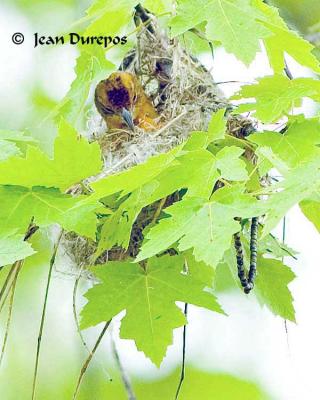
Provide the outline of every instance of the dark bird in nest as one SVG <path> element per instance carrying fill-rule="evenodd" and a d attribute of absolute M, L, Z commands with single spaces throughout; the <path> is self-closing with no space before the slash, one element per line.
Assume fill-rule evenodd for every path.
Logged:
<path fill-rule="evenodd" d="M 109 130 L 114 129 L 129 129 L 134 132 L 136 126 L 146 131 L 154 131 L 160 127 L 159 121 L 159 115 L 151 100 L 146 93 L 135 73 L 136 71 L 128 72 L 129 65 L 135 60 L 136 54 L 135 50 L 127 55 L 123 61 L 118 71 L 113 73 L 106 79 L 101 81 L 97 86 L 95 92 L 95 103 L 99 112 L 106 122 Z M 155 31 L 151 21 L 151 13 L 139 4 L 135 8 L 134 20 L 136 25 L 145 24 L 149 34 L 154 35 Z"/>
<path fill-rule="evenodd" d="M 146 131 L 152 131 L 160 127 L 157 121 L 159 116 L 151 101 L 145 93 L 143 88 L 135 75 L 128 72 L 118 71 L 111 74 L 107 79 L 100 82 L 97 86 L 95 92 L 95 103 L 99 112 L 105 120 L 109 129 L 124 129 L 128 128 L 133 131 L 136 125 Z"/>

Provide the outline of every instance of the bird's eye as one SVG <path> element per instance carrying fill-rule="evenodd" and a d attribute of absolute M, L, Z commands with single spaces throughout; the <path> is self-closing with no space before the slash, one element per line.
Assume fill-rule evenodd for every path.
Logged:
<path fill-rule="evenodd" d="M 100 107 L 104 114 L 112 114 L 114 113 L 112 109 L 106 106 L 101 103 L 100 102 Z"/>

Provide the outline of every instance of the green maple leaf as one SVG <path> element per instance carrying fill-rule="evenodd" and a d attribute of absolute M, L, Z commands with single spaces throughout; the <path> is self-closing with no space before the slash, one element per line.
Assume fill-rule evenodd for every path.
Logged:
<path fill-rule="evenodd" d="M 98 249 L 99 254 L 113 245 L 118 245 L 127 248 L 129 244 L 132 226 L 142 209 L 148 205 L 173 193 L 183 188 L 188 190 L 188 195 L 202 197 L 208 199 L 212 191 L 213 186 L 219 176 L 215 164 L 215 158 L 211 153 L 203 149 L 190 152 L 182 155 L 174 160 L 170 166 L 152 180 L 142 185 L 131 193 L 130 197 L 123 202 L 118 209 L 105 223 L 101 232 L 101 238 Z M 118 192 L 120 188 L 115 188 L 115 192 Z"/>
<path fill-rule="evenodd" d="M 132 226 L 141 210 L 148 205 L 171 194 L 180 189 L 186 189 L 188 196 L 209 199 L 216 181 L 221 177 L 231 180 L 246 180 L 248 176 L 245 163 L 239 159 L 244 150 L 234 146 L 223 149 L 215 156 L 205 149 L 209 141 L 210 133 L 202 132 L 197 132 L 183 145 L 178 147 L 167 154 L 151 158 L 145 163 L 122 173 L 107 177 L 101 182 L 94 183 L 92 187 L 95 191 L 94 198 L 99 198 L 116 193 L 121 193 L 121 197 L 127 194 L 128 190 L 133 190 L 129 198 L 124 201 L 118 209 L 103 225 L 98 251 L 100 253 L 114 245 L 118 245 L 127 248 L 129 242 Z"/>
<path fill-rule="evenodd" d="M 266 254 L 271 254 L 275 258 L 281 258 L 289 256 L 296 259 L 295 255 L 298 254 L 295 250 L 291 248 L 284 243 L 280 242 L 274 235 L 270 234 L 260 239 L 258 245 L 259 251 L 263 254 L 268 253 Z"/>
<path fill-rule="evenodd" d="M 214 281 L 214 285 L 213 285 L 215 292 L 220 293 L 235 290 L 238 294 L 243 293 L 241 284 L 238 277 L 236 255 L 235 250 L 233 245 L 229 250 L 226 251 L 222 259 L 217 266 L 215 270 Z M 244 250 L 244 260 L 246 260 L 246 254 Z"/>
<path fill-rule="evenodd" d="M 198 281 L 202 282 L 206 287 L 211 288 L 214 282 L 215 270 L 203 262 L 196 261 L 193 255 L 191 250 L 187 250 L 189 251 L 181 252 L 180 256 L 185 264 L 186 270 L 189 274 Z"/>
<path fill-rule="evenodd" d="M 201 199 L 188 197 L 168 208 L 165 211 L 170 217 L 161 220 L 158 225 L 152 228 L 147 235 L 136 261 L 140 261 L 150 257 L 163 251 L 178 241 L 178 250 L 183 251 L 193 248 L 193 255 L 197 261 L 202 261 L 209 265 L 215 267 L 221 259 L 225 251 L 230 247 L 233 234 L 240 230 L 239 223 L 234 220 L 235 217 L 241 217 L 246 218 L 258 215 L 261 211 L 256 200 L 249 195 L 242 193 L 243 189 L 240 187 L 225 187 L 215 192 L 209 202 L 205 202 Z"/>
<path fill-rule="evenodd" d="M 96 285 L 85 294 L 88 302 L 82 311 L 81 327 L 86 328 L 111 319 L 125 309 L 126 314 L 121 323 L 120 337 L 127 339 L 133 339 L 138 349 L 144 352 L 158 367 L 166 353 L 167 348 L 172 342 L 172 330 L 185 324 L 185 318 L 180 309 L 174 303 L 178 301 L 186 302 L 218 312 L 223 313 L 214 295 L 204 290 L 206 285 L 191 274 L 182 274 L 183 264 L 183 258 L 166 256 L 160 258 L 154 258 L 149 260 L 145 270 L 141 266 L 127 262 L 110 262 L 103 266 L 91 268 L 102 283 Z"/>
<path fill-rule="evenodd" d="M 224 117 L 226 109 L 221 109 L 212 115 L 208 128 L 208 132 L 202 131 L 198 131 L 192 132 L 183 147 L 183 150 L 192 151 L 194 150 L 205 149 L 209 146 L 210 143 L 220 139 L 224 139 L 226 130 L 226 120 Z"/>
<path fill-rule="evenodd" d="M 226 109 L 221 109 L 217 111 L 217 112 L 213 114 L 208 127 L 208 141 L 207 145 L 211 142 L 216 141 L 214 140 L 224 139 L 226 130 L 226 126 L 227 122 L 225 117 Z"/>
<path fill-rule="evenodd" d="M 116 174 L 110 175 L 90 185 L 94 192 L 93 196 L 97 199 L 109 196 L 115 193 L 121 193 L 122 197 L 132 192 L 141 186 L 151 181 L 156 177 L 172 163 L 181 149 L 181 145 L 166 153 L 149 158 L 146 162 L 130 168 L 130 169 Z"/>
<path fill-rule="evenodd" d="M 255 55 L 260 49 L 259 40 L 270 35 L 270 31 L 260 23 L 257 19 L 264 16 L 257 8 L 252 7 L 251 0 L 181 0 L 178 2 L 177 15 L 171 21 L 172 36 L 176 36 L 205 21 L 207 22 L 206 29 L 206 36 L 208 40 L 217 41 L 221 43 L 227 51 L 236 55 L 238 59 L 248 64 L 254 59 Z"/>
<path fill-rule="evenodd" d="M 275 122 L 285 114 L 289 113 L 298 103 L 304 97 L 308 97 L 317 101 L 320 100 L 320 82 L 311 78 L 299 78 L 291 80 L 283 75 L 275 75 L 262 78 L 258 80 L 258 84 L 243 86 L 240 92 L 233 97 L 233 99 L 243 99 L 254 98 L 257 102 L 251 103 L 241 104 L 237 110 L 240 113 L 255 110 L 255 116 L 263 122 L 268 123 Z"/>
<path fill-rule="evenodd" d="M 261 133 L 257 133 L 250 136 L 249 140 L 258 145 L 257 153 L 263 157 L 269 160 L 272 165 L 278 169 L 281 173 L 286 174 L 290 168 L 296 167 L 320 156 L 320 126 L 318 118 L 306 119 L 299 117 L 290 122 L 287 130 L 282 133 L 268 131 Z"/>
<path fill-rule="evenodd" d="M 258 270 L 255 284 L 257 297 L 261 304 L 265 305 L 276 315 L 278 315 L 287 320 L 295 322 L 295 311 L 293 305 L 293 297 L 287 285 L 295 278 L 295 275 L 290 268 L 284 265 L 280 260 L 268 259 L 260 257 L 257 262 Z"/>
<path fill-rule="evenodd" d="M 203 131 L 196 131 L 192 132 L 186 141 L 183 147 L 183 150 L 191 151 L 194 150 L 204 149 L 208 148 L 209 144 L 217 140 L 221 140 L 225 138 L 226 127 L 227 121 L 225 117 L 226 109 L 221 109 L 214 113 L 213 112 L 211 119 L 209 123 L 207 132 Z"/>
<path fill-rule="evenodd" d="M 101 35 L 99 34 L 114 36 L 118 35 L 124 28 L 133 24 L 132 14 L 133 12 L 134 6 L 138 4 L 138 0 L 120 0 L 116 2 L 109 0 L 95 0 L 86 12 L 88 16 L 84 19 L 89 19 L 90 23 L 83 34 L 88 35 Z"/>
<path fill-rule="evenodd" d="M 17 131 L 3 130 L 0 129 L 0 162 L 9 158 L 14 155 L 18 155 L 22 153 L 16 143 L 31 142 L 35 142 L 35 139 L 29 136 L 25 135 L 25 132 L 21 131 Z"/>
<path fill-rule="evenodd" d="M 271 194 L 264 204 L 267 210 L 264 224 L 263 235 L 265 235 L 275 228 L 286 213 L 295 205 L 299 203 L 303 200 L 310 197 L 312 193 L 316 192 L 320 189 L 319 185 L 320 179 L 320 166 L 319 159 L 316 159 L 290 170 L 285 176 L 284 180 L 274 186 L 275 193 Z"/>
<path fill-rule="evenodd" d="M 273 34 L 263 39 L 269 57 L 270 63 L 276 73 L 280 73 L 285 68 L 285 60 L 284 55 L 286 53 L 293 57 L 300 64 L 310 68 L 316 72 L 320 72 L 319 61 L 312 53 L 315 47 L 302 38 L 295 32 L 289 29 L 286 24 L 280 16 L 277 8 L 270 6 L 259 0 L 252 0 L 252 5 L 261 11 L 264 15 L 261 21 Z"/>
<path fill-rule="evenodd" d="M 95 192 L 92 197 L 97 199 L 114 194 L 121 193 L 120 198 L 126 196 L 130 190 L 130 196 L 121 204 L 117 210 L 104 224 L 101 233 L 97 254 L 101 254 L 105 250 L 110 248 L 114 245 L 118 245 L 124 248 L 128 247 L 132 226 L 142 209 L 147 206 L 183 188 L 188 189 L 188 194 L 206 197 L 210 196 L 213 186 L 219 175 L 215 166 L 215 158 L 209 151 L 202 149 L 188 152 L 184 151 L 182 145 L 178 147 L 165 154 L 150 158 L 145 164 L 141 164 L 119 174 L 110 176 L 92 185 Z"/>
<path fill-rule="evenodd" d="M 234 220 L 235 217 L 249 218 L 258 215 L 260 211 L 256 200 L 249 195 L 242 193 L 242 188 L 232 187 L 228 187 L 219 190 L 213 194 L 210 202 L 204 205 L 195 215 L 191 220 L 187 230 L 184 232 L 184 236 L 179 241 L 178 249 L 182 251 L 193 248 L 193 253 L 197 261 L 203 261 L 207 264 L 215 267 L 221 259 L 225 251 L 230 248 L 234 233 L 239 232 L 239 223 Z"/>
<path fill-rule="evenodd" d="M 138 0 L 120 0 L 116 2 L 112 0 L 95 0 L 86 12 L 87 16 L 78 21 L 77 24 L 88 21 L 89 19 L 90 22 L 86 29 L 84 34 L 89 36 L 92 35 L 97 35 L 101 34 L 111 36 L 119 36 L 120 33 L 129 33 L 125 31 L 134 29 L 133 26 L 133 18 L 134 7 L 140 3 L 149 10 L 155 14 L 171 11 L 172 7 L 172 2 L 169 0 L 159 0 L 155 2 L 151 0 L 140 1 Z M 108 27 L 106 32 L 106 26 Z"/>
<path fill-rule="evenodd" d="M 293 297 L 287 285 L 296 277 L 290 268 L 285 265 L 279 260 L 268 258 L 263 258 L 260 253 L 257 262 L 257 273 L 255 281 L 255 286 L 250 295 L 256 295 L 259 303 L 269 308 L 272 313 L 290 321 L 295 321 L 295 312 L 293 304 Z M 226 252 L 223 261 L 217 267 L 214 279 L 214 287 L 216 291 L 221 292 L 233 290 L 242 291 L 239 279 L 237 275 L 237 267 L 235 249 Z M 248 254 L 248 242 L 243 238 L 242 242 L 244 246 L 245 254 L 245 265 L 249 265 Z M 260 248 L 258 242 L 258 249 Z"/>
<path fill-rule="evenodd" d="M 273 26 L 266 22 L 266 26 L 272 30 L 275 35 L 270 37 L 266 38 L 264 42 L 266 47 L 270 63 L 273 69 L 276 73 L 280 73 L 285 66 L 285 55 L 286 53 L 293 57 L 298 62 L 302 65 L 310 68 L 318 73 L 320 72 L 319 61 L 312 53 L 314 46 L 299 36 L 298 33 L 292 31 L 287 28 Z"/>
<path fill-rule="evenodd" d="M 315 193 L 314 193 L 309 197 L 301 201 L 299 205 L 304 215 L 312 222 L 316 229 L 320 232 L 320 196 L 319 192 Z"/>
<path fill-rule="evenodd" d="M 2 186 L 0 189 L 1 206 L 0 211 L 0 227 L 1 232 L 10 232 L 14 230 L 21 232 L 25 232 L 32 217 L 34 217 L 35 223 L 41 227 L 45 227 L 55 223 L 61 225 L 66 231 L 74 231 L 81 235 L 89 237 L 94 239 L 96 228 L 96 216 L 94 211 L 98 208 L 99 204 L 82 204 L 82 200 L 86 197 L 82 196 L 75 198 L 68 195 L 62 194 L 56 189 L 51 189 L 36 187 L 30 189 L 22 187 L 12 186 Z"/>
<path fill-rule="evenodd" d="M 217 161 L 216 166 L 220 172 L 222 178 L 233 181 L 244 181 L 248 179 L 248 174 L 245 162 L 239 158 L 244 152 L 244 149 L 234 146 L 228 146 L 230 147 L 225 147 L 216 154 Z"/>
<path fill-rule="evenodd" d="M 110 175 L 90 185 L 94 192 L 93 196 L 97 199 L 109 196 L 116 193 L 121 193 L 121 197 L 125 196 L 144 185 L 154 180 L 160 181 L 160 186 L 158 190 L 154 195 L 152 200 L 154 201 L 183 187 L 193 187 L 193 196 L 208 196 L 211 192 L 212 187 L 214 183 L 216 173 L 215 160 L 212 155 L 206 149 L 209 143 L 222 137 L 226 128 L 226 122 L 224 119 L 224 110 L 221 110 L 214 114 L 208 132 L 193 132 L 185 143 L 174 148 L 166 153 L 151 157 L 146 162 L 130 168 L 130 169 L 119 173 Z"/>
<path fill-rule="evenodd" d="M 104 51 L 101 47 L 97 46 L 90 50 L 90 45 L 82 48 L 79 56 L 76 62 L 75 71 L 76 77 L 72 83 L 68 92 L 59 104 L 55 107 L 51 113 L 50 117 L 62 116 L 74 126 L 77 126 L 79 121 L 85 117 L 85 110 L 84 110 L 92 82 L 96 81 L 100 79 L 105 79 L 109 74 L 115 70 L 115 65 L 106 60 Z"/>
<path fill-rule="evenodd" d="M 201 149 L 206 149 L 208 146 L 208 136 L 207 132 L 201 131 L 193 131 L 190 135 L 187 140 L 183 146 L 183 150 L 188 151 L 193 151 Z"/>
<path fill-rule="evenodd" d="M 211 196 L 212 189 L 219 176 L 217 169 L 215 156 L 208 151 L 204 149 L 192 151 L 185 154 L 177 155 L 175 162 L 155 178 L 159 182 L 159 186 L 153 195 L 153 199 L 154 201 L 172 193 L 179 189 L 183 188 L 188 189 L 188 195 L 196 197 L 202 197 L 207 199 Z"/>
<path fill-rule="evenodd" d="M 16 142 L 35 142 L 36 140 L 32 137 L 28 135 L 23 131 L 11 130 L 0 129 L 0 139 L 3 140 L 11 141 Z"/>
<path fill-rule="evenodd" d="M 25 157 L 12 157 L 4 162 L 0 163 L 0 184 L 17 185 L 28 187 L 38 186 L 55 187 L 64 190 L 86 178 L 99 172 L 102 167 L 101 152 L 98 143 L 89 144 L 87 140 L 77 135 L 77 132 L 62 119 L 59 128 L 59 132 L 54 144 L 54 158 L 51 159 L 37 147 L 28 147 Z"/>
<path fill-rule="evenodd" d="M 154 0 L 145 0 L 142 2 L 145 8 L 156 14 L 171 11 L 172 9 L 172 0 L 159 0 L 155 2 Z"/>
<path fill-rule="evenodd" d="M 208 1 L 202 0 L 179 0 L 177 10 L 177 14 L 171 21 L 172 36 L 179 35 L 206 21 L 206 36 L 208 40 L 220 42 L 228 52 L 235 54 L 237 58 L 246 64 L 250 64 L 260 47 L 259 41 L 262 40 L 267 50 L 272 68 L 278 73 L 282 71 L 285 65 L 284 53 L 288 53 L 300 63 L 320 73 L 319 62 L 312 53 L 313 46 L 298 36 L 295 32 L 290 30 L 280 17 L 276 8 L 266 5 L 260 0 L 212 0 Z"/>
<path fill-rule="evenodd" d="M 150 196 L 158 185 L 154 180 L 148 184 L 141 187 L 133 192 L 128 199 L 124 201 L 114 213 L 107 219 L 102 228 L 101 233 L 101 237 L 96 254 L 99 255 L 104 251 L 111 248 L 115 245 L 121 246 L 122 248 L 127 249 L 128 248 L 131 235 L 132 226 L 142 209 L 144 207 L 148 205 L 150 201 Z"/>
<path fill-rule="evenodd" d="M 5 140 L 1 140 L 0 138 L 0 162 L 9 158 L 12 156 L 21 154 L 21 153 L 17 145 L 13 142 Z"/>
<path fill-rule="evenodd" d="M 318 206 L 317 192 L 319 191 L 320 173 L 319 155 L 320 131 L 318 119 L 317 118 L 305 120 L 300 116 L 289 123 L 289 129 L 283 134 L 272 132 L 252 135 L 251 140 L 259 145 L 257 152 L 261 156 L 259 161 L 263 161 L 263 157 L 269 161 L 271 165 L 277 168 L 284 175 L 284 180 L 276 185 L 274 185 L 274 193 L 270 195 L 265 204 L 268 209 L 265 220 L 263 235 L 269 233 L 280 221 L 283 216 L 295 205 L 300 203 L 301 209 L 305 214 L 317 228 L 318 220 L 317 216 Z"/>
<path fill-rule="evenodd" d="M 22 260 L 36 253 L 35 252 L 29 243 L 23 240 L 24 235 L 15 234 L 13 235 L 7 235 L 9 236 L 1 235 L 0 238 L 0 267 L 6 265 L 14 263 L 15 261 Z"/>
<path fill-rule="evenodd" d="M 202 199 L 188 197 L 180 201 L 165 209 L 165 213 L 171 218 L 164 218 L 155 226 L 150 230 L 146 236 L 140 252 L 136 260 L 137 262 L 151 257 L 167 249 L 180 239 L 188 228 L 192 219 L 197 211 L 201 209 L 204 203 Z"/>

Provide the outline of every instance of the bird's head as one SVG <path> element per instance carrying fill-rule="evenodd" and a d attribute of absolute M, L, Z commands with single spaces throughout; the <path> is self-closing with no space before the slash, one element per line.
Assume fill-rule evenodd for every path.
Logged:
<path fill-rule="evenodd" d="M 119 71 L 111 74 L 107 79 L 100 82 L 97 86 L 95 92 L 95 104 L 100 114 L 105 118 L 111 115 L 116 115 L 120 116 L 126 126 L 128 126 L 133 132 L 134 128 L 134 110 L 138 95 L 137 91 L 139 86 L 137 79 L 133 74 Z"/>

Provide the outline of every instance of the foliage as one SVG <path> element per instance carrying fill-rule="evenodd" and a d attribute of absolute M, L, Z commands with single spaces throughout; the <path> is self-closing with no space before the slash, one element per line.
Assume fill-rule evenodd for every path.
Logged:
<path fill-rule="evenodd" d="M 26 142 L 32 143 L 36 141 L 30 136 L 25 135 L 25 132 L 15 131 L 4 130 L 0 130 L 0 161 L 6 160 L 12 156 L 21 154 L 21 151 L 17 144 L 22 144 Z"/>
<path fill-rule="evenodd" d="M 284 116 L 289 114 L 294 108 L 300 104 L 302 98 L 308 97 L 316 101 L 320 101 L 320 82 L 310 78 L 300 78 L 291 80 L 287 77 L 282 75 L 273 75 L 275 76 L 266 77 L 259 79 L 257 85 L 244 86 L 238 95 L 234 96 L 234 99 L 242 99 L 255 98 L 256 102 L 247 104 L 241 104 L 238 110 L 240 112 L 244 112 L 256 110 L 255 116 L 264 123 L 270 123 L 275 122 Z"/>
<path fill-rule="evenodd" d="M 197 276 L 193 276 L 192 272 L 188 275 L 181 274 L 184 262 L 183 257 L 162 256 L 164 257 L 150 259 L 145 269 L 138 265 L 127 262 L 108 262 L 105 267 L 94 267 L 93 271 L 102 283 L 94 286 L 86 295 L 88 302 L 83 311 L 82 327 L 87 327 L 112 318 L 125 309 L 127 314 L 123 319 L 121 329 L 121 336 L 128 339 L 134 339 L 138 349 L 143 351 L 152 361 L 159 365 L 164 357 L 167 347 L 172 341 L 172 330 L 186 323 L 184 315 L 175 304 L 176 301 L 188 302 L 218 312 L 222 311 L 216 300 L 214 295 L 203 289 L 212 282 L 202 282 Z"/>
<path fill-rule="evenodd" d="M 320 73 L 319 64 L 316 58 L 311 54 L 312 46 L 301 38 L 294 32 L 290 30 L 279 16 L 277 9 L 266 5 L 260 0 L 200 0 L 180 0 L 178 3 L 177 16 L 173 17 L 171 24 L 173 36 L 181 34 L 205 21 L 207 22 L 205 30 L 208 39 L 222 44 L 228 52 L 235 54 L 237 58 L 247 64 L 253 61 L 256 54 L 260 49 L 259 40 L 263 41 L 269 56 L 270 63 L 275 72 L 281 72 L 284 67 L 284 52 L 288 53 L 300 63 Z"/>
<path fill-rule="evenodd" d="M 9 235 L 0 237 L 0 267 L 28 257 L 34 254 L 36 252 L 32 248 L 30 244 L 24 241 L 23 240 L 23 235 Z"/>
<path fill-rule="evenodd" d="M 29 146 L 25 157 L 14 156 L 0 164 L 0 184 L 5 185 L 18 185 L 30 188 L 34 186 L 55 187 L 64 190 L 75 184 L 80 182 L 85 178 L 98 173 L 102 166 L 100 149 L 97 143 L 89 145 L 86 140 L 77 135 L 77 132 L 62 119 L 59 128 L 58 135 L 55 141 L 54 152 L 54 157 L 52 160 L 37 147 Z M 87 160 L 91 160 L 89 164 Z"/>
<path fill-rule="evenodd" d="M 124 310 L 126 314 L 122 321 L 121 337 L 135 340 L 138 349 L 143 351 L 156 365 L 160 365 L 172 338 L 172 330 L 187 323 L 176 302 L 186 302 L 221 313 L 219 301 L 213 293 L 229 288 L 239 289 L 232 243 L 234 234 L 240 231 L 246 236 L 245 221 L 258 215 L 264 223 L 259 236 L 260 247 L 256 292 L 258 301 L 283 318 L 295 321 L 292 295 L 288 287 L 295 275 L 280 259 L 293 253 L 268 235 L 294 205 L 299 204 L 306 217 L 319 229 L 320 143 L 319 117 L 307 119 L 304 115 L 294 115 L 294 109 L 305 96 L 320 101 L 319 81 L 312 78 L 288 79 L 283 73 L 285 52 L 304 66 L 320 73 L 319 62 L 312 53 L 312 46 L 287 27 L 276 9 L 258 0 L 179 0 L 176 15 L 170 19 L 171 35 L 176 38 L 195 27 L 203 28 L 206 39 L 222 46 L 246 64 L 250 64 L 259 50 L 262 41 L 275 75 L 259 79 L 257 84 L 244 86 L 234 99 L 242 100 L 255 99 L 254 103 L 243 104 L 232 113 L 252 111 L 262 123 L 276 122 L 284 118 L 288 119 L 286 130 L 255 132 L 246 139 L 229 137 L 224 108 L 213 115 L 207 131 L 192 132 L 184 143 L 163 154 L 149 158 L 146 162 L 119 173 L 109 175 L 90 184 L 87 179 L 100 173 L 104 164 L 98 143 L 90 143 L 78 133 L 79 119 L 87 101 L 92 84 L 115 68 L 115 63 L 108 60 L 102 48 L 89 51 L 82 46 L 75 68 L 76 77 L 64 99 L 52 111 L 51 117 L 58 121 L 58 130 L 52 158 L 43 152 L 31 137 L 15 131 L 0 130 L 0 226 L 0 266 L 34 255 L 31 245 L 22 239 L 32 218 L 41 229 L 58 223 L 66 232 L 75 232 L 97 242 L 96 257 L 117 246 L 127 251 L 134 224 L 143 209 L 178 192 L 178 200 L 162 210 L 145 230 L 142 246 L 136 258 L 90 268 L 99 281 L 85 295 L 88 301 L 82 312 L 82 329 L 109 320 Z M 86 23 L 85 34 L 101 35 L 107 25 L 110 34 L 122 31 L 132 35 L 132 8 L 137 4 L 135 0 L 115 2 L 95 0 L 80 23 Z M 281 181 L 262 188 L 258 180 L 275 169 L 281 174 Z M 144 1 L 145 5 L 158 14 L 170 12 L 172 3 Z M 85 188 L 85 194 L 73 198 L 69 190 L 77 184 Z M 257 166 L 250 164 L 246 155 L 248 151 L 256 154 Z M 214 191 L 217 182 L 223 186 Z"/>

